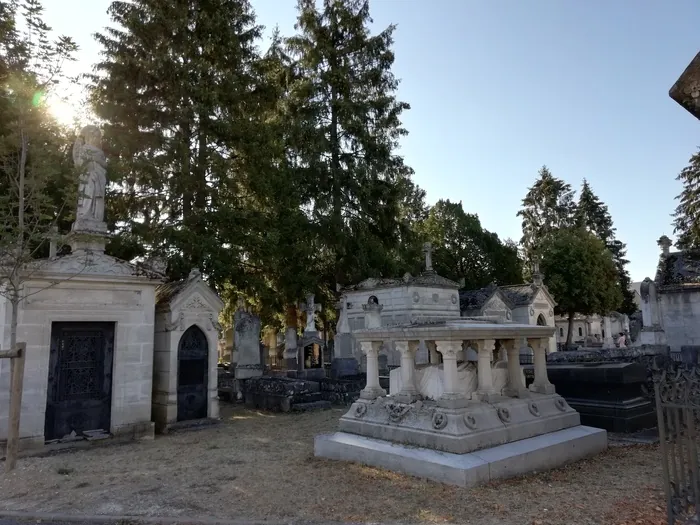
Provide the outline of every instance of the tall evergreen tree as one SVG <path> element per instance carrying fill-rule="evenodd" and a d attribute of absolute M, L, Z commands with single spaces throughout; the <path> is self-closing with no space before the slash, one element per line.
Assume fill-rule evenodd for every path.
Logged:
<path fill-rule="evenodd" d="M 526 195 L 522 202 L 522 209 L 516 214 L 522 218 L 522 227 L 523 235 L 521 241 L 526 261 L 529 266 L 533 263 L 542 242 L 553 231 L 559 228 L 570 226 L 573 222 L 575 206 L 574 197 L 574 192 L 569 184 L 553 176 L 547 167 L 543 166 L 539 171 L 538 178 Z"/>
<path fill-rule="evenodd" d="M 638 310 L 634 298 L 634 292 L 630 289 L 631 279 L 626 266 L 629 262 L 626 258 L 626 245 L 615 238 L 616 230 L 607 206 L 593 192 L 588 181 L 584 179 L 576 209 L 576 223 L 578 227 L 584 228 L 593 234 L 604 243 L 605 247 L 611 252 L 619 276 L 618 285 L 623 300 L 619 308 L 620 312 L 630 315 Z"/>
<path fill-rule="evenodd" d="M 400 122 L 401 113 L 410 107 L 394 97 L 399 82 L 390 71 L 395 58 L 392 50 L 394 25 L 375 35 L 370 34 L 369 3 L 365 0 L 324 0 L 319 8 L 315 0 L 298 0 L 297 34 L 287 40 L 288 53 L 296 62 L 296 75 L 290 87 L 289 110 L 296 123 L 291 139 L 294 167 L 305 182 L 308 198 L 308 216 L 315 229 L 320 254 L 329 262 L 323 278 L 330 288 L 335 282 L 345 284 L 373 275 L 394 274 L 399 264 L 398 250 L 408 202 L 414 200 L 417 194 L 410 180 L 412 171 L 396 153 L 399 138 L 407 133 Z"/>
<path fill-rule="evenodd" d="M 217 287 L 244 274 L 242 263 L 251 234 L 249 224 L 256 219 L 249 214 L 252 198 L 248 181 L 262 175 L 267 144 L 261 141 L 260 98 L 269 94 L 259 86 L 261 80 L 257 66 L 259 57 L 256 45 L 262 33 L 248 0 L 135 0 L 113 1 L 108 11 L 114 25 L 95 37 L 102 46 L 101 58 L 92 77 L 92 102 L 96 115 L 105 122 L 105 141 L 113 162 L 109 175 L 111 182 L 107 219 L 113 231 L 120 234 L 108 249 L 127 259 L 137 256 L 156 255 L 168 257 L 170 278 L 181 278 L 194 266 L 199 266 Z"/>
<path fill-rule="evenodd" d="M 682 182 L 683 188 L 681 192 L 676 198 L 679 202 L 674 213 L 674 233 L 677 237 L 676 246 L 680 249 L 693 249 L 700 248 L 700 148 L 690 159 L 689 164 L 680 173 L 676 179 Z"/>

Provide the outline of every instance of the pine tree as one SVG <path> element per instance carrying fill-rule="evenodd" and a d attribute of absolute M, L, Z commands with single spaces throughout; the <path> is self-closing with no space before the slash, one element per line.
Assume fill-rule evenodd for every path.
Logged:
<path fill-rule="evenodd" d="M 637 310 L 633 292 L 630 288 L 631 280 L 626 266 L 629 262 L 626 258 L 626 245 L 620 241 L 616 239 L 616 230 L 613 225 L 613 221 L 607 206 L 593 192 L 588 181 L 584 179 L 576 208 L 576 223 L 578 227 L 584 228 L 600 239 L 611 253 L 619 275 L 618 284 L 623 300 L 620 307 L 620 312 L 630 315 Z"/>
<path fill-rule="evenodd" d="M 674 214 L 674 233 L 677 237 L 676 246 L 680 249 L 695 249 L 700 248 L 700 149 L 690 159 L 689 164 L 680 173 L 676 179 L 682 182 L 683 188 L 681 192 L 676 198 L 679 202 Z"/>
<path fill-rule="evenodd" d="M 416 197 L 415 187 L 410 183 L 411 170 L 395 152 L 400 137 L 406 134 L 399 117 L 410 106 L 394 97 L 399 82 L 390 71 L 395 57 L 392 50 L 394 25 L 375 35 L 370 34 L 369 3 L 365 0 L 325 0 L 319 9 L 315 0 L 298 0 L 297 34 L 287 40 L 287 50 L 296 63 L 296 76 L 290 88 L 289 109 L 297 124 L 291 136 L 296 171 L 305 182 L 309 203 L 309 215 L 316 232 L 320 252 L 329 259 L 324 279 L 329 288 L 336 283 L 347 284 L 373 275 L 394 274 L 399 263 L 398 250 L 406 217 L 406 204 Z"/>
<path fill-rule="evenodd" d="M 255 200 L 248 188 L 248 181 L 264 174 L 266 151 L 259 112 L 269 94 L 261 88 L 256 45 L 262 35 L 248 0 L 113 1 L 108 11 L 114 25 L 95 37 L 102 46 L 101 60 L 91 78 L 93 111 L 105 122 L 105 139 L 112 161 L 108 220 L 113 231 L 119 234 L 108 249 L 122 258 L 150 255 L 167 257 L 169 277 L 180 278 L 196 265 L 218 286 L 245 275 L 242 264 L 250 237 L 251 207 Z"/>
<path fill-rule="evenodd" d="M 538 178 L 526 195 L 522 202 L 522 209 L 516 214 L 522 218 L 522 227 L 523 235 L 521 240 L 526 262 L 531 266 L 536 257 L 540 245 L 551 232 L 559 228 L 570 226 L 573 222 L 575 206 L 574 199 L 574 192 L 569 184 L 553 176 L 547 167 L 543 166 L 538 173 Z"/>

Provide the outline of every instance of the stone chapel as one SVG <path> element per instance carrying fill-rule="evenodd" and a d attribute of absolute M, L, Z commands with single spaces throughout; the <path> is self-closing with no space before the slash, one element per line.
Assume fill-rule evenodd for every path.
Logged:
<path fill-rule="evenodd" d="M 74 145 L 74 161 L 84 169 L 75 221 L 68 238 L 72 253 L 57 257 L 53 246 L 50 258 L 37 261 L 27 268 L 18 312 L 17 341 L 26 342 L 26 356 L 20 422 L 21 447 L 43 446 L 48 442 L 109 437 L 152 438 L 155 429 L 164 430 L 180 421 L 218 416 L 217 371 L 218 316 L 223 304 L 195 269 L 184 281 L 164 284 L 163 265 L 127 262 L 105 254 L 107 227 L 104 218 L 105 159 L 100 147 L 100 132 L 95 126 L 86 126 Z M 0 442 L 7 439 L 10 360 L 0 360 Z M 6 298 L 0 296 L 0 348 L 9 348 L 11 308 Z"/>

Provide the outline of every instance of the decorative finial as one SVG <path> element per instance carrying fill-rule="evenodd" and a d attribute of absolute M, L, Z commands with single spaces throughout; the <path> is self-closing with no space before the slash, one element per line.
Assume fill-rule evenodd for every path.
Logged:
<path fill-rule="evenodd" d="M 665 234 L 658 239 L 657 244 L 661 247 L 663 256 L 668 256 L 670 253 L 670 248 L 671 248 L 673 244 L 671 240 Z"/>
<path fill-rule="evenodd" d="M 201 277 L 201 273 L 199 269 L 197 268 L 193 268 L 190 272 L 188 278 L 188 280 L 193 280 Z"/>
<path fill-rule="evenodd" d="M 423 246 L 423 252 L 425 259 L 425 272 L 433 272 L 432 261 L 432 252 L 433 250 L 431 242 L 426 242 Z"/>
<path fill-rule="evenodd" d="M 539 259 L 535 258 L 533 262 L 533 266 L 532 279 L 534 285 L 539 286 L 543 286 L 543 276 L 541 272 L 540 273 Z"/>

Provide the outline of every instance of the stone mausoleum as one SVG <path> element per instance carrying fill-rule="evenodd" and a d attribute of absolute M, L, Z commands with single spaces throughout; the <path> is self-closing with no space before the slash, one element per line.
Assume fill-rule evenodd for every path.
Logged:
<path fill-rule="evenodd" d="M 640 344 L 669 345 L 671 352 L 680 352 L 685 348 L 699 350 L 700 343 L 700 250 L 687 250 L 671 251 L 672 243 L 668 237 L 662 236 L 658 241 L 661 251 L 655 279 L 646 278 L 642 283 L 640 288 L 642 303 L 643 327 L 640 334 Z"/>
<path fill-rule="evenodd" d="M 153 437 L 155 425 L 163 430 L 177 421 L 218 416 L 216 373 L 218 315 L 222 305 L 216 294 L 205 285 L 196 271 L 184 282 L 164 284 L 163 265 L 156 262 L 135 264 L 117 259 L 105 253 L 107 234 L 104 212 L 106 161 L 100 146 L 101 134 L 95 126 L 86 126 L 74 146 L 73 154 L 76 165 L 83 170 L 75 222 L 69 235 L 70 254 L 58 256 L 53 245 L 49 259 L 36 261 L 24 269 L 24 283 L 18 311 L 17 340 L 27 344 L 20 422 L 21 447 L 42 446 L 47 442 L 100 439 L 112 436 L 135 438 Z M 0 360 L 0 442 L 7 438 L 10 360 Z M 0 348 L 10 346 L 11 306 L 3 296 L 0 300 Z"/>

